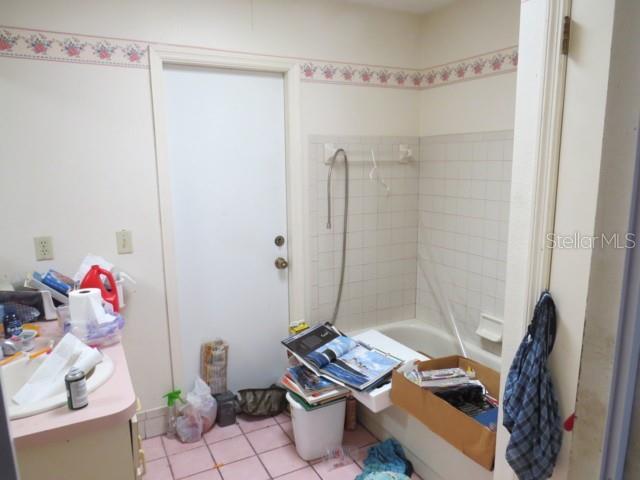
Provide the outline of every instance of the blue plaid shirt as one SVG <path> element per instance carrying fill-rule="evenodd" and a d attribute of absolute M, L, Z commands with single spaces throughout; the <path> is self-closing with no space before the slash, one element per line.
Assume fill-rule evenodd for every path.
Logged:
<path fill-rule="evenodd" d="M 515 356 L 507 378 L 503 400 L 503 424 L 511 434 L 506 453 L 506 459 L 520 480 L 543 480 L 551 477 L 561 445 L 562 431 L 558 405 L 554 392 L 552 381 L 547 365 L 548 356 L 552 349 L 555 336 L 555 307 L 549 292 L 544 292 L 536 306 L 532 323 Z"/>

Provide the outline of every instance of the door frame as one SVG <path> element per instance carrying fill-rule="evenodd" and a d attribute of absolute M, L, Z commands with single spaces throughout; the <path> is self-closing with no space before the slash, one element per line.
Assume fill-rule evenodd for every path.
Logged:
<path fill-rule="evenodd" d="M 168 138 L 163 71 L 164 65 L 177 65 L 257 72 L 282 73 L 284 82 L 286 199 L 287 203 L 287 237 L 289 265 L 288 272 L 288 300 L 289 322 L 282 326 L 285 335 L 290 321 L 304 318 L 305 298 L 304 284 L 306 265 L 305 243 L 304 239 L 305 175 L 302 150 L 300 102 L 300 71 L 298 63 L 291 60 L 237 53 L 223 52 L 181 47 L 149 46 L 150 74 L 160 219 L 166 306 L 173 388 L 182 385 L 183 370 L 181 346 L 180 317 L 178 294 L 177 264 L 175 251 L 168 153 Z"/>
<path fill-rule="evenodd" d="M 521 3 L 513 160 L 504 317 L 510 321 L 504 323 L 503 334 L 501 374 L 501 392 L 504 392 L 504 385 L 514 356 L 532 318 L 534 307 L 542 290 L 549 286 L 553 250 L 547 247 L 547 236 L 554 231 L 562 126 L 567 58 L 561 51 L 563 18 L 570 14 L 571 0 L 535 0 Z M 502 425 L 502 407 L 499 413 L 494 474 L 496 480 L 516 479 L 515 474 L 506 461 L 505 455 L 510 435 Z"/>
<path fill-rule="evenodd" d="M 637 248 L 632 248 L 627 251 L 625 262 L 625 271 L 618 329 L 617 334 L 610 395 L 604 436 L 600 479 L 623 479 L 632 421 L 633 408 L 636 397 L 640 354 L 640 254 Z M 635 167 L 631 205 L 631 211 L 628 231 L 634 234 L 636 239 L 640 237 L 640 135 L 636 139 Z"/>

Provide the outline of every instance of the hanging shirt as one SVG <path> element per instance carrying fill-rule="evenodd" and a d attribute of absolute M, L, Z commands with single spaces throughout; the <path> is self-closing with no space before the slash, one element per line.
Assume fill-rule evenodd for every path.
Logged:
<path fill-rule="evenodd" d="M 551 477 L 561 445 L 562 433 L 559 411 L 547 362 L 554 343 L 556 327 L 555 306 L 550 294 L 545 291 L 541 296 L 535 308 L 533 319 L 527 334 L 520 345 L 515 356 L 506 381 L 503 403 L 504 416 L 503 424 L 511 434 L 506 453 L 506 459 L 520 480 L 543 480 Z"/>

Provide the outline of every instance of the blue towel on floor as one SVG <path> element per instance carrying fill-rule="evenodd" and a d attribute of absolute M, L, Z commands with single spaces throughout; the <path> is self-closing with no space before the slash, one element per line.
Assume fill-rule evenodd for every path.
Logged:
<path fill-rule="evenodd" d="M 375 473 L 367 474 L 365 480 L 409 480 L 411 478 L 401 473 L 387 472 L 377 472 Z M 356 478 L 360 480 L 360 476 Z"/>
<path fill-rule="evenodd" d="M 367 457 L 364 462 L 363 472 L 354 480 L 406 480 L 413 474 L 413 468 L 410 462 L 406 459 L 401 445 L 394 439 L 388 439 L 378 444 L 373 446 L 368 450 Z"/>

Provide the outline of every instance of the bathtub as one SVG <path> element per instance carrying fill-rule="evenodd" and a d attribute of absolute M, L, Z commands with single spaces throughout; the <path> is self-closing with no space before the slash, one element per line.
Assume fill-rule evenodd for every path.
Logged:
<path fill-rule="evenodd" d="M 379 438 L 394 437 L 402 444 L 408 457 L 412 462 L 416 471 L 422 478 L 430 480 L 457 480 L 462 479 L 485 480 L 493 478 L 493 474 L 481 467 L 431 431 L 419 421 L 398 408 L 392 406 L 379 413 L 373 413 L 365 407 L 359 407 L 359 418 L 366 427 Z M 415 320 L 405 320 L 375 327 L 376 330 L 416 351 L 431 357 L 446 356 L 459 353 L 453 336 L 432 327 L 423 322 Z M 469 357 L 495 370 L 500 372 L 500 357 L 470 345 L 465 345 Z"/>
<path fill-rule="evenodd" d="M 433 327 L 419 320 L 405 320 L 374 327 L 376 330 L 414 350 L 431 357 L 440 357 L 459 354 L 457 343 L 454 336 Z M 501 369 L 501 358 L 474 345 L 464 343 L 469 357 L 497 371 Z"/>

